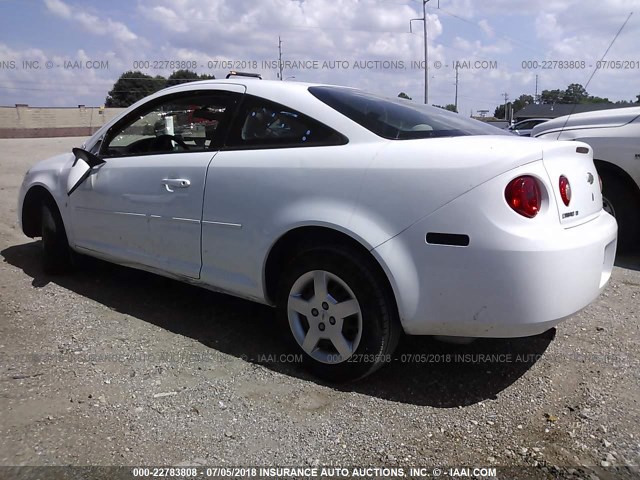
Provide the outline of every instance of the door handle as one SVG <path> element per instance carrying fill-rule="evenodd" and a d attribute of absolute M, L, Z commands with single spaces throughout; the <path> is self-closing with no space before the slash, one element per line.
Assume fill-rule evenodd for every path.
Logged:
<path fill-rule="evenodd" d="M 168 192 L 174 192 L 174 188 L 188 188 L 191 184 L 190 180 L 186 179 L 163 179 L 162 182 Z"/>

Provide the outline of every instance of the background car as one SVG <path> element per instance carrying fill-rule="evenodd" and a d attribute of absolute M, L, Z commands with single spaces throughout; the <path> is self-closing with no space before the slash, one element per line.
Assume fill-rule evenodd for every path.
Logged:
<path fill-rule="evenodd" d="M 603 183 L 603 198 L 605 210 L 615 216 L 619 226 L 619 249 L 625 251 L 640 249 L 640 107 L 630 107 L 577 114 L 558 118 L 535 127 L 532 136 L 539 138 L 565 140 L 577 140 L 587 143 L 593 148 L 594 162 Z"/>
<path fill-rule="evenodd" d="M 27 172 L 19 194 L 19 217 L 25 235 L 42 238 L 44 268 L 51 273 L 67 271 L 75 254 L 86 254 L 278 307 L 278 318 L 294 349 L 304 354 L 305 363 L 315 374 L 330 380 L 356 380 L 391 361 L 400 333 L 460 337 L 514 337 L 541 334 L 596 299 L 610 277 L 616 246 L 616 221 L 603 210 L 599 184 L 586 179 L 596 174 L 588 145 L 519 138 L 484 124 L 444 110 L 377 96 L 353 88 L 282 82 L 227 80 L 196 82 L 169 88 L 138 102 L 91 137 L 81 148 L 39 163 Z M 195 117 L 213 120 L 203 139 L 183 134 Z"/>
<path fill-rule="evenodd" d="M 548 121 L 550 119 L 544 118 L 536 118 L 532 119 L 528 119 L 522 120 L 508 127 L 507 130 L 514 134 L 527 137 L 530 136 L 532 131 L 534 127 L 540 124 Z"/>

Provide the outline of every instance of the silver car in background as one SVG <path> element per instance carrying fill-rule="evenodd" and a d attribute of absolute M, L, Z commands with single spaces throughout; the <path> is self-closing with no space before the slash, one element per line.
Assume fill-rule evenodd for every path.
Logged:
<path fill-rule="evenodd" d="M 640 246 L 640 106 L 576 114 L 557 118 L 534 127 L 531 136 L 538 138 L 581 141 L 590 145 L 593 150 L 594 162 L 603 183 L 603 195 L 604 209 L 616 217 L 619 227 L 618 248 L 622 251 L 638 250 Z"/>
<path fill-rule="evenodd" d="M 512 125 L 507 128 L 508 131 L 519 136 L 531 136 L 531 133 L 534 127 L 549 120 L 548 118 L 533 118 L 519 121 Z"/>

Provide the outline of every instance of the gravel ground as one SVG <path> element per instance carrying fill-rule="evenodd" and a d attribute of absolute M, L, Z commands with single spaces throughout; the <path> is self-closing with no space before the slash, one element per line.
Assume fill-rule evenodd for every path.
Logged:
<path fill-rule="evenodd" d="M 466 346 L 450 346 L 420 336 L 403 339 L 393 364 L 356 384 L 335 387 L 311 379 L 295 362 L 287 361 L 273 327 L 273 313 L 269 308 L 130 269 L 93 261 L 71 276 L 47 277 L 40 268 L 39 243 L 23 236 L 16 223 L 16 198 L 23 173 L 39 158 L 69 150 L 81 138 L 0 140 L 0 349 L 0 465 L 140 465 L 437 466 L 520 466 L 518 478 L 640 478 L 640 398 L 639 352 L 640 257 L 619 258 L 606 291 L 593 304 L 545 335 L 525 339 L 481 340 Z"/>

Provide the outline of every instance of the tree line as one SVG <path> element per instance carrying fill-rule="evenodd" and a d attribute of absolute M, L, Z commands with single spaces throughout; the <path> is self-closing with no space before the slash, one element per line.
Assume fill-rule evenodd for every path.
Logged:
<path fill-rule="evenodd" d="M 455 113 L 459 113 L 458 112 L 456 105 L 452 104 L 448 104 L 444 106 L 435 104 L 432 104 L 432 106 L 450 111 Z M 407 100 L 411 100 L 413 99 L 404 92 L 400 92 L 397 97 Z"/>
<path fill-rule="evenodd" d="M 520 95 L 516 100 L 511 103 L 514 112 L 519 111 L 527 105 L 535 103 L 544 104 L 593 104 L 597 103 L 620 104 L 627 104 L 634 103 L 634 100 L 613 102 L 606 98 L 589 95 L 585 88 L 580 84 L 572 83 L 564 90 L 557 89 L 549 90 L 543 90 L 536 102 L 536 100 L 533 95 L 524 94 Z M 505 118 L 505 104 L 496 107 L 493 117 L 500 118 Z M 638 95 L 635 103 L 640 103 L 640 95 Z"/>
<path fill-rule="evenodd" d="M 128 107 L 139 100 L 164 88 L 183 83 L 200 80 L 215 79 L 215 75 L 199 74 L 189 70 L 177 70 L 168 77 L 147 75 L 139 71 L 125 71 L 114 84 L 105 101 L 105 107 Z M 557 89 L 549 90 L 543 90 L 537 100 L 533 95 L 522 94 L 510 104 L 515 113 L 527 105 L 536 103 L 545 104 L 587 104 L 594 103 L 625 104 L 634 103 L 633 100 L 613 102 L 608 99 L 590 95 L 581 84 L 572 83 L 564 90 Z M 494 118 L 505 118 L 505 104 L 495 107 Z M 445 106 L 438 105 L 434 106 L 455 112 L 457 112 L 455 105 L 449 104 Z M 402 91 L 398 96 L 405 99 L 412 99 Z M 635 103 L 640 104 L 640 95 L 638 95 Z"/>
<path fill-rule="evenodd" d="M 200 80 L 215 79 L 214 75 L 199 75 L 195 72 L 188 70 L 179 70 L 172 73 L 168 78 L 158 75 L 154 77 L 143 73 L 139 71 L 128 71 L 122 74 L 114 84 L 105 101 L 105 107 L 128 107 L 139 100 L 164 88 L 184 83 Z"/>

